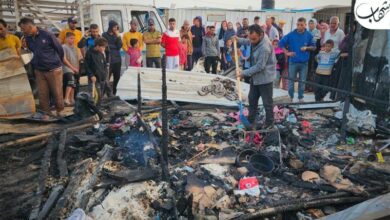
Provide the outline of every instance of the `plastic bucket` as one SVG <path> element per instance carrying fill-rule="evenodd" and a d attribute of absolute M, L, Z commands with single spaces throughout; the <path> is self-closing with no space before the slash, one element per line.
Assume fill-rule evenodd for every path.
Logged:
<path fill-rule="evenodd" d="M 252 170 L 253 168 L 253 171 L 265 174 L 271 173 L 274 169 L 274 164 L 273 160 L 269 157 L 262 154 L 255 154 L 250 157 L 249 163 L 251 167 Z"/>

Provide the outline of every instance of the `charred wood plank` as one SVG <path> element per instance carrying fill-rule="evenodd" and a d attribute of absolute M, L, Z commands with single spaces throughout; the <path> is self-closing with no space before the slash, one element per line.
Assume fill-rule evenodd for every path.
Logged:
<path fill-rule="evenodd" d="M 65 145 L 66 145 L 67 133 L 67 129 L 64 129 L 60 134 L 58 149 L 57 154 L 57 163 L 60 174 L 60 177 L 68 177 L 68 170 L 66 161 L 64 157 Z"/>
<path fill-rule="evenodd" d="M 116 172 L 110 171 L 105 171 L 105 174 L 114 179 L 117 180 L 123 184 L 136 182 L 148 180 L 157 178 L 158 177 L 158 173 L 156 170 L 150 169 L 147 171 L 143 170 L 139 170 L 121 169 L 123 170 L 115 171 Z"/>
<path fill-rule="evenodd" d="M 53 135 L 53 134 L 58 131 L 55 131 L 51 132 L 47 132 L 39 134 L 34 136 L 23 138 L 16 140 L 10 141 L 3 143 L 0 144 L 0 150 L 6 149 L 6 148 L 24 145 L 34 142 L 46 139 Z M 67 128 L 69 133 L 70 132 L 71 132 L 84 129 L 93 126 L 95 123 L 95 121 L 93 121 L 87 120 L 89 121 L 82 123 L 84 124 L 80 124 L 80 122 L 77 122 L 77 125 L 72 126 L 72 125 L 65 126 L 64 128 Z"/>
<path fill-rule="evenodd" d="M 34 161 L 35 161 L 41 158 L 46 150 L 47 149 L 43 148 L 38 151 L 34 153 L 30 156 L 25 159 L 22 164 L 23 165 L 27 165 Z"/>
<path fill-rule="evenodd" d="M 238 218 L 239 220 L 258 219 L 264 217 L 275 215 L 279 213 L 283 213 L 291 211 L 295 211 L 303 209 L 314 208 L 318 208 L 329 205 L 344 204 L 358 203 L 368 199 L 369 198 L 361 197 L 345 197 L 343 198 L 332 198 L 328 199 L 316 200 L 305 202 L 286 205 L 274 207 L 270 207 L 250 214 L 245 214 L 241 216 Z"/>
<path fill-rule="evenodd" d="M 76 206 L 85 210 L 89 201 L 89 199 L 92 193 L 93 188 L 98 182 L 100 176 L 102 172 L 105 162 L 111 160 L 113 153 L 113 149 L 110 145 L 105 145 L 103 149 L 96 154 L 101 157 L 99 161 L 99 162 L 88 181 L 82 186 L 80 190 L 81 198 L 79 201 L 76 201 Z"/>
<path fill-rule="evenodd" d="M 61 197 L 59 198 L 55 207 L 49 214 L 48 218 L 46 219 L 62 219 L 67 214 L 67 210 L 72 208 L 73 204 L 74 196 L 77 192 L 77 190 L 81 182 L 85 177 L 92 161 L 92 158 L 88 158 L 79 163 L 79 164 L 73 171 L 70 176 L 70 180 Z"/>
<path fill-rule="evenodd" d="M 54 147 L 56 141 L 54 136 L 52 136 L 49 140 L 42 160 L 40 173 L 39 176 L 39 181 L 37 190 L 35 203 L 29 217 L 30 220 L 37 219 L 41 205 L 42 199 L 43 194 L 45 193 L 46 186 L 46 179 L 48 175 L 50 166 L 51 160 L 52 151 Z"/>
<path fill-rule="evenodd" d="M 62 185 L 58 185 L 53 188 L 47 200 L 42 209 L 39 213 L 38 218 L 39 220 L 44 219 L 45 219 L 49 212 L 54 206 L 62 192 L 64 188 Z"/>

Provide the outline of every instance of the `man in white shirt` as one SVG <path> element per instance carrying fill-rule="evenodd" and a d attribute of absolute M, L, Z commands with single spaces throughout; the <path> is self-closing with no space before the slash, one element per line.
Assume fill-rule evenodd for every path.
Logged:
<path fill-rule="evenodd" d="M 334 48 L 339 48 L 340 43 L 341 43 L 345 36 L 344 32 L 339 27 L 339 18 L 336 16 L 334 16 L 330 18 L 330 27 L 325 34 L 323 42 L 325 42 L 330 39 L 333 40 L 334 44 Z"/>
<path fill-rule="evenodd" d="M 265 31 L 269 38 L 271 42 L 276 39 L 277 40 L 279 40 L 279 34 L 278 30 L 274 27 L 272 22 L 272 18 L 267 18 L 266 21 L 266 29 Z"/>

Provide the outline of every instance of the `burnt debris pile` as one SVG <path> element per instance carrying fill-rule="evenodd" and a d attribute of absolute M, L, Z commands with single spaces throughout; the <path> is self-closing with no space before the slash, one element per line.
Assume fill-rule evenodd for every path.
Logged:
<path fill-rule="evenodd" d="M 215 109 L 208 107 L 176 104 L 168 107 L 169 141 L 166 161 L 160 147 L 163 133 L 160 109 L 149 105 L 142 106 L 142 115 L 134 107 L 120 100 L 109 100 L 100 108 L 101 120 L 93 116 L 74 122 L 53 126 L 45 126 L 28 130 L 3 132 L 0 137 L 1 161 L 0 200 L 2 219 L 62 219 L 78 216 L 82 219 L 254 219 L 269 217 L 276 219 L 312 219 L 335 215 L 352 206 L 381 195 L 386 199 L 390 180 L 389 151 L 390 120 L 377 117 L 371 112 L 365 112 L 352 108 L 348 114 L 347 135 L 345 139 L 340 134 L 341 122 L 337 108 L 326 108 L 314 110 L 300 110 L 285 106 L 275 106 L 274 113 L 276 123 L 274 128 L 246 130 L 240 122 L 239 112 L 227 108 Z M 17 129 L 19 123 L 26 122 L 13 122 Z M 261 112 L 257 119 L 263 121 Z"/>

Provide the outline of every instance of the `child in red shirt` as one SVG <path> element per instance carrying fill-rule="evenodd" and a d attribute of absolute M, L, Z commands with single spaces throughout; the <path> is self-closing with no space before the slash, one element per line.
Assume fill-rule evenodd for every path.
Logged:
<path fill-rule="evenodd" d="M 138 40 L 136 39 L 131 39 L 130 42 L 131 47 L 129 47 L 127 52 L 130 57 L 129 66 L 134 67 L 141 67 L 142 65 L 142 55 L 139 46 Z"/>
<path fill-rule="evenodd" d="M 187 43 L 189 39 L 189 36 L 187 35 L 183 35 L 181 41 L 180 45 L 179 46 L 180 53 L 179 54 L 179 58 L 180 68 L 181 70 L 185 70 L 187 65 L 187 51 L 188 45 Z"/>

